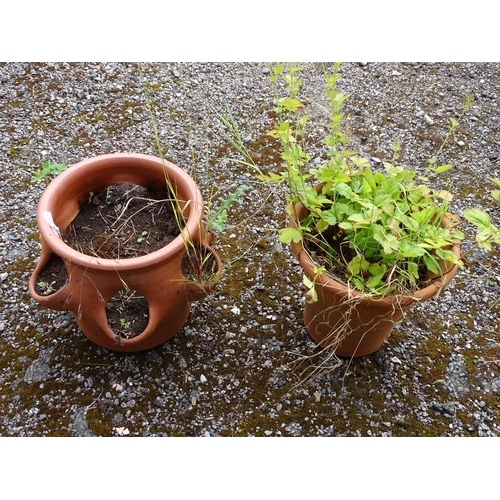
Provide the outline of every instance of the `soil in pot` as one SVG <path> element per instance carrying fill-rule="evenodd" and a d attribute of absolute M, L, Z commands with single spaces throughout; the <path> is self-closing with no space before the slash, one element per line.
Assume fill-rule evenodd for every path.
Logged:
<path fill-rule="evenodd" d="M 124 259 L 142 256 L 163 248 L 176 238 L 180 233 L 172 206 L 172 202 L 165 191 L 157 191 L 131 183 L 116 183 L 100 193 L 89 193 L 88 202 L 81 206 L 78 214 L 62 235 L 64 242 L 78 251 L 87 255 L 108 259 Z"/>
<path fill-rule="evenodd" d="M 148 312 L 148 305 L 146 299 L 141 295 L 135 291 L 129 291 L 121 290 L 112 297 L 106 306 L 106 314 L 108 319 L 109 327 L 121 338 L 130 339 L 142 333 L 147 326 L 149 317 Z"/>
<path fill-rule="evenodd" d="M 62 259 L 57 254 L 52 254 L 48 261 L 42 269 L 35 284 L 35 292 L 40 295 L 45 296 L 51 295 L 57 291 L 67 282 L 68 276 L 66 268 Z"/>

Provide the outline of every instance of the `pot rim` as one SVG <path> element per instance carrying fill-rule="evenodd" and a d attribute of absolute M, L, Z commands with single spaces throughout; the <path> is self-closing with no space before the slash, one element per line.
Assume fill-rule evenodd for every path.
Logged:
<path fill-rule="evenodd" d="M 114 153 L 90 158 L 73 165 L 53 179 L 45 189 L 39 201 L 37 209 L 37 222 L 41 239 L 50 249 L 64 260 L 76 265 L 86 266 L 93 269 L 105 271 L 120 269 L 124 271 L 146 266 L 155 266 L 183 252 L 186 244 L 185 239 L 193 241 L 203 239 L 204 229 L 202 221 L 203 203 L 201 192 L 192 178 L 177 165 L 154 156 L 137 153 Z M 93 190 L 91 186 L 97 182 L 104 187 L 120 182 L 132 182 L 140 184 L 140 180 L 153 178 L 157 181 L 166 175 L 179 192 L 178 197 L 189 209 L 185 226 L 174 240 L 162 248 L 143 256 L 126 259 L 107 259 L 90 256 L 77 251 L 69 246 L 58 236 L 56 231 L 43 214 L 49 211 L 56 226 L 60 218 L 63 223 L 63 230 L 71 221 L 80 197 L 78 193 L 88 193 Z M 63 195 L 72 200 L 73 208 L 61 207 L 58 202 Z M 105 181 L 103 182 L 103 168 L 105 172 Z M 58 213 L 59 208 L 65 213 Z M 181 199 L 184 194 L 185 200 Z"/>
<path fill-rule="evenodd" d="M 317 275 L 313 272 L 316 265 L 304 249 L 301 243 L 295 244 L 301 248 L 297 251 L 294 250 L 304 271 L 312 281 L 316 277 L 315 283 L 320 286 L 327 288 L 353 300 L 359 299 L 368 300 L 375 304 L 378 303 L 382 305 L 397 304 L 404 306 L 413 302 L 427 300 L 437 294 L 448 285 L 459 268 L 455 265 L 450 267 L 447 272 L 427 286 L 421 289 L 417 290 L 411 295 L 400 294 L 396 295 L 389 295 L 384 297 L 375 295 L 371 296 L 354 288 L 350 288 L 343 284 L 327 273 Z M 456 245 L 451 249 L 458 257 L 460 254 L 460 246 Z"/>

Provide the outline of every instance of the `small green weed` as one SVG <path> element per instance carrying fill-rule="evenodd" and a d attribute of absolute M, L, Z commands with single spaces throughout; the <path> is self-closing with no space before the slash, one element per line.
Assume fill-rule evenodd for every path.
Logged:
<path fill-rule="evenodd" d="M 147 231 L 142 231 L 141 236 L 137 238 L 137 242 L 140 243 L 144 240 L 148 233 Z"/>
<path fill-rule="evenodd" d="M 41 171 L 35 173 L 32 179 L 32 182 L 37 182 L 47 177 L 54 177 L 56 176 L 68 168 L 68 165 L 64 164 L 60 164 L 48 161 L 42 164 Z"/>

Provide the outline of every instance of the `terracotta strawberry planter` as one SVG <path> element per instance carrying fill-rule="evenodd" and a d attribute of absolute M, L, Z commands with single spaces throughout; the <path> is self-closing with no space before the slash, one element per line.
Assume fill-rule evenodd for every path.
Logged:
<path fill-rule="evenodd" d="M 360 357 L 374 352 L 382 346 L 395 324 L 414 303 L 424 301 L 433 297 L 449 284 L 458 268 L 447 262 L 440 262 L 443 272 L 448 271 L 439 280 L 409 296 L 392 296 L 381 299 L 374 298 L 368 299 L 364 298 L 362 293 L 354 289 L 349 289 L 324 273 L 317 276 L 314 272 L 315 265 L 301 244 L 292 242 L 292 251 L 297 256 L 305 274 L 311 281 L 315 281 L 315 288 L 318 300 L 312 303 L 306 302 L 304 309 L 304 320 L 307 331 L 313 340 L 323 347 L 341 357 Z M 289 227 L 297 228 L 296 220 L 302 220 L 307 214 L 307 209 L 301 205 L 295 205 L 296 218 L 292 217 L 289 222 Z M 460 245 L 455 245 L 452 250 L 456 255 L 460 257 Z"/>
<path fill-rule="evenodd" d="M 211 235 L 205 232 L 202 222 L 203 204 L 201 193 L 190 176 L 176 165 L 151 156 L 139 154 L 113 154 L 91 158 L 72 166 L 54 179 L 46 188 L 38 204 L 37 219 L 42 247 L 41 257 L 29 281 L 29 293 L 40 304 L 51 309 L 72 311 L 79 327 L 88 338 L 100 346 L 117 351 L 140 351 L 160 345 L 170 339 L 181 329 L 189 315 L 191 302 L 203 298 L 212 291 L 221 272 L 222 266 L 220 259 L 210 247 Z M 129 182 L 157 190 L 166 190 L 166 177 L 170 182 L 176 193 L 185 223 L 179 235 L 170 243 L 159 250 L 143 256 L 125 259 L 107 259 L 94 257 L 81 253 L 67 245 L 59 236 L 79 212 L 79 206 L 88 200 L 90 192 L 97 193 L 116 183 Z M 147 303 L 148 313 L 147 325 L 141 333 L 130 338 L 122 338 L 109 327 L 105 304 L 120 290 L 134 290 L 144 297 Z M 216 277 L 208 283 L 193 283 L 185 277 L 180 267 L 187 249 L 195 246 L 212 255 Z M 41 295 L 34 290 L 41 270 L 58 255 L 67 270 L 67 281 L 56 291 L 48 295 Z"/>

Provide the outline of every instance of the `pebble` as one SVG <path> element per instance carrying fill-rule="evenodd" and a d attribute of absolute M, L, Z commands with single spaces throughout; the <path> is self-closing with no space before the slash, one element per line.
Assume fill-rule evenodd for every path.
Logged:
<path fill-rule="evenodd" d="M 425 114 L 424 114 L 423 118 L 426 123 L 430 126 L 434 125 L 434 121 L 429 115 Z"/>

